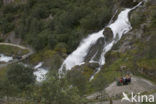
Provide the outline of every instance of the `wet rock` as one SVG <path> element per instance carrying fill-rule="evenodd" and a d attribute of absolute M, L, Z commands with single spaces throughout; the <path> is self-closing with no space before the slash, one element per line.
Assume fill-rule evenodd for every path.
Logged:
<path fill-rule="evenodd" d="M 102 51 L 103 53 L 103 48 L 105 44 L 111 42 L 113 39 L 113 33 L 111 29 L 107 27 L 107 29 L 106 27 L 103 33 L 104 34 L 104 38 L 102 37 L 98 39 L 96 43 L 92 46 L 90 48 L 86 57 L 85 58 L 85 62 L 87 62 L 91 61 L 91 60 L 95 62 L 95 63 L 98 62 L 101 56 Z"/>
<path fill-rule="evenodd" d="M 88 52 L 87 56 L 85 58 L 85 62 L 89 62 L 91 60 L 98 61 L 100 59 L 101 55 L 102 51 L 103 53 L 103 49 L 105 42 L 105 41 L 103 37 L 102 37 L 98 39 L 96 43 L 92 46 L 91 47 Z"/>
<path fill-rule="evenodd" d="M 113 39 L 113 33 L 111 29 L 107 27 L 107 29 L 106 27 L 103 33 L 105 37 L 105 40 L 107 43 L 112 41 Z"/>

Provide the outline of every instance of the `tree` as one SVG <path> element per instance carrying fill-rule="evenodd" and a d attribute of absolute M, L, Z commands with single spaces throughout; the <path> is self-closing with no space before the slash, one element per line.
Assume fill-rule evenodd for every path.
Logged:
<path fill-rule="evenodd" d="M 30 85 L 34 83 L 35 81 L 35 76 L 33 74 L 33 69 L 28 67 L 24 67 L 23 65 L 19 64 L 14 64 L 10 66 L 7 72 L 7 78 L 10 84 L 16 86 L 20 89 L 23 90 L 29 86 Z"/>
<path fill-rule="evenodd" d="M 3 5 L 3 0 L 0 0 L 0 9 Z"/>
<path fill-rule="evenodd" d="M 51 71 L 48 76 L 46 81 L 44 81 L 39 90 L 37 87 L 36 92 L 38 94 L 35 94 L 34 98 L 38 100 L 38 102 L 42 102 L 44 104 L 82 104 L 83 100 L 82 99 L 78 93 L 78 91 L 76 87 L 71 86 L 68 82 L 66 78 L 62 78 L 60 79 L 58 74 L 57 71 L 51 70 Z"/>
<path fill-rule="evenodd" d="M 39 4 L 35 5 L 31 12 L 31 14 L 33 17 L 40 18 L 45 18 L 49 16 L 48 9 L 46 6 L 41 3 L 40 4 L 38 3 Z"/>
<path fill-rule="evenodd" d="M 69 81 L 73 86 L 77 87 L 80 92 L 81 96 L 82 95 L 86 93 L 88 89 L 87 90 L 88 86 L 88 80 L 86 76 L 84 75 L 83 74 L 81 70 L 77 69 L 72 69 L 74 70 L 69 71 L 67 75 L 67 77 Z"/>

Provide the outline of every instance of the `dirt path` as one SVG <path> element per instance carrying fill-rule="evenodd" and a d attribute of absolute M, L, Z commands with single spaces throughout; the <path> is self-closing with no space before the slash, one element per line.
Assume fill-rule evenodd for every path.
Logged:
<path fill-rule="evenodd" d="M 114 82 L 108 86 L 105 90 L 105 91 L 108 95 L 112 97 L 118 95 L 122 94 L 124 92 L 130 93 L 133 92 L 137 93 L 141 92 L 140 93 L 148 91 L 147 92 L 153 91 L 151 90 L 156 90 L 156 85 L 155 85 L 151 82 L 145 79 L 139 77 L 133 76 L 132 79 L 132 81 L 130 85 L 122 86 L 116 86 L 116 82 Z"/>
<path fill-rule="evenodd" d="M 132 92 L 136 94 L 140 92 L 141 93 L 145 92 L 149 92 L 156 91 L 156 85 L 151 82 L 150 81 L 143 78 L 138 77 L 134 76 L 132 77 L 132 81 L 130 85 L 122 86 L 117 86 L 115 81 L 112 83 L 106 88 L 105 89 L 104 91 L 108 96 L 116 98 L 116 96 L 122 96 L 122 93 L 125 92 L 129 94 L 133 93 Z M 129 102 L 121 102 L 121 98 L 117 98 L 120 100 L 113 100 L 113 104 L 133 104 Z M 87 97 L 89 100 L 93 100 L 97 98 L 97 95 L 98 97 L 100 93 L 95 93 Z M 99 102 L 89 103 L 92 104 L 110 104 L 110 102 L 109 101 L 105 101 L 103 102 Z M 155 97 L 156 100 L 156 93 L 153 93 L 153 94 Z M 141 103 L 132 103 L 134 104 L 139 104 Z"/>
<path fill-rule="evenodd" d="M 19 60 L 15 59 L 12 61 L 4 64 L 0 64 L 0 69 L 7 66 L 7 65 L 15 63 L 23 60 L 27 58 L 34 53 L 33 49 L 31 48 L 22 46 L 17 44 L 7 43 L 0 43 L 0 45 L 5 45 L 17 47 L 24 50 L 26 49 L 29 50 L 29 53 L 26 54 L 22 56 L 23 57 Z"/>
<path fill-rule="evenodd" d="M 30 49 L 23 46 L 17 44 L 7 43 L 0 43 L 0 45 L 5 45 L 17 47 L 21 49 Z"/>
<path fill-rule="evenodd" d="M 113 100 L 112 103 L 113 104 L 144 104 L 142 103 L 136 102 L 134 103 L 126 101 L 121 102 L 121 99 L 117 100 Z M 110 102 L 109 101 L 105 101 L 103 102 L 89 103 L 90 104 L 110 104 Z M 155 100 L 155 103 L 151 103 L 154 104 L 156 104 L 156 93 L 155 93 L 151 95 L 154 95 L 155 99 L 154 97 Z M 150 104 L 150 103 L 149 102 L 149 104 Z"/>

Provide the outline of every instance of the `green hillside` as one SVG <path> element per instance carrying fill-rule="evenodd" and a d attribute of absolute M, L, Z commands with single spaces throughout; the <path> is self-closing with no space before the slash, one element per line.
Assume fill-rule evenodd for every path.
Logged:
<path fill-rule="evenodd" d="M 5 42 L 16 43 L 18 39 L 20 40 L 19 44 L 32 48 L 34 52 L 31 56 L 23 60 L 8 64 L 4 67 L 0 65 L 0 104 L 73 104 L 98 104 L 95 102 L 107 101 L 111 99 L 104 93 L 107 98 L 95 99 L 90 100 L 86 98 L 90 94 L 99 92 L 101 93 L 106 87 L 124 74 L 128 72 L 132 74 L 149 80 L 155 84 L 156 82 L 156 2 L 152 0 L 145 2 L 138 8 L 129 13 L 129 18 L 132 26 L 132 30 L 123 36 L 119 42 L 113 46 L 113 48 L 106 55 L 106 63 L 92 81 L 89 81 L 90 77 L 96 72 L 97 64 L 92 64 L 88 63 L 74 67 L 71 71 L 67 71 L 65 75 L 58 74 L 58 70 L 66 57 L 78 47 L 80 41 L 92 33 L 97 32 L 107 26 L 118 8 L 119 10 L 112 20 L 114 21 L 121 10 L 132 7 L 138 4 L 141 0 L 126 0 L 12 0 L 8 0 L 9 3 L 4 3 L 5 0 L 0 0 L 0 42 Z M 33 67 L 40 62 L 44 62 L 44 67 L 49 68 L 46 80 L 40 83 L 36 81 L 33 72 L 37 70 Z M 27 49 L 22 52 L 14 47 L 8 46 L 0 46 L 0 52 L 8 55 L 12 54 L 19 55 L 27 53 Z M 156 91 L 151 92 L 144 92 L 147 93 L 155 93 Z M 26 63 L 28 66 L 21 63 Z"/>

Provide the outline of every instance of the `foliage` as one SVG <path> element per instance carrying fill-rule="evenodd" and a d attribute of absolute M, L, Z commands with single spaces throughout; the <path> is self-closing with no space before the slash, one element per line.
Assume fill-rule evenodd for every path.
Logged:
<path fill-rule="evenodd" d="M 142 60 L 137 63 L 139 67 L 149 70 L 155 69 L 156 65 L 155 66 L 156 60 L 156 59 L 150 59 L 152 60 L 147 59 L 143 59 L 145 60 Z"/>
<path fill-rule="evenodd" d="M 26 95 L 28 95 L 29 97 L 29 95 L 32 90 L 32 86 L 34 85 L 35 79 L 35 78 L 32 72 L 34 71 L 30 68 L 27 68 L 20 64 L 13 64 L 8 67 L 3 68 L 5 69 L 1 69 L 0 76 L 0 97 L 8 96 L 10 97 L 14 96 L 12 97 L 22 97 Z"/>
<path fill-rule="evenodd" d="M 69 53 L 75 49 L 78 45 L 81 39 L 85 37 L 89 33 L 94 32 L 104 27 L 108 22 L 111 17 L 112 13 L 111 11 L 113 5 L 113 1 L 107 0 L 88 0 L 82 1 L 84 0 L 77 1 L 65 0 L 67 1 L 55 0 L 45 0 L 47 1 L 40 0 L 34 1 L 36 0 L 27 0 L 27 2 L 25 3 L 11 3 L 5 6 L 3 6 L 0 10 L 1 15 L 0 20 L 0 32 L 4 34 L 5 34 L 11 31 L 15 31 L 17 37 L 21 38 L 26 42 L 31 45 L 38 51 L 47 47 L 52 50 L 58 43 L 66 43 L 68 47 L 67 52 Z"/>
<path fill-rule="evenodd" d="M 61 78 L 60 80 L 59 76 L 56 71 L 51 71 L 49 74 L 49 76 L 45 82 L 43 82 L 43 84 L 39 87 L 41 88 L 34 90 L 36 91 L 33 96 L 34 98 L 35 99 L 42 104 L 71 104 L 82 104 L 84 101 L 80 96 L 78 93 L 78 92 L 77 88 L 70 85 L 66 78 Z"/>
<path fill-rule="evenodd" d="M 33 69 L 32 69 L 28 67 L 24 67 L 23 65 L 19 64 L 15 64 L 11 65 L 8 69 L 7 74 L 6 76 L 10 84 L 14 86 L 18 86 L 16 87 L 22 90 L 27 88 L 27 87 L 35 82 L 35 76 L 33 74 Z"/>
<path fill-rule="evenodd" d="M 0 8 L 1 8 L 3 4 L 3 0 L 0 0 Z"/>
<path fill-rule="evenodd" d="M 13 46 L 1 45 L 0 46 L 0 53 L 5 53 L 5 55 L 16 55 L 14 56 L 19 55 L 23 55 L 28 53 L 28 50 L 26 49 L 21 49 Z M 9 50 L 9 51 L 8 52 L 8 50 Z"/>
<path fill-rule="evenodd" d="M 130 22 L 131 20 L 132 25 L 134 28 L 138 28 L 140 25 L 141 24 L 143 23 L 143 20 L 144 22 L 146 17 L 144 13 L 140 12 L 134 12 L 131 17 Z"/>
<path fill-rule="evenodd" d="M 70 71 L 69 71 L 67 75 L 67 77 L 69 81 L 73 86 L 77 87 L 80 92 L 81 95 L 85 94 L 86 92 L 87 94 L 88 88 L 88 81 L 87 77 L 83 74 L 81 70 L 77 69 L 79 70 L 75 69 Z"/>
<path fill-rule="evenodd" d="M 152 23 L 151 21 L 151 27 L 154 27 L 152 28 L 156 27 L 156 10 L 155 12 L 156 7 L 153 7 L 151 10 L 151 19 Z"/>
<path fill-rule="evenodd" d="M 39 84 L 34 84 L 34 78 L 35 78 L 32 73 L 33 70 L 31 68 L 25 67 L 20 64 L 14 64 L 7 68 L 6 71 L 7 72 L 1 72 L 0 75 L 1 79 L 0 80 L 0 97 L 8 96 L 9 97 L 18 98 L 23 99 L 25 100 L 18 101 L 19 103 L 21 102 L 25 104 L 26 103 L 31 102 L 32 104 L 36 103 L 45 104 L 82 104 L 86 102 L 86 99 L 81 97 L 80 94 L 79 89 L 78 91 L 77 87 L 71 85 L 71 83 L 66 79 L 68 78 L 64 77 L 60 78 L 59 75 L 56 70 L 50 70 L 48 74 L 47 79 Z"/>

